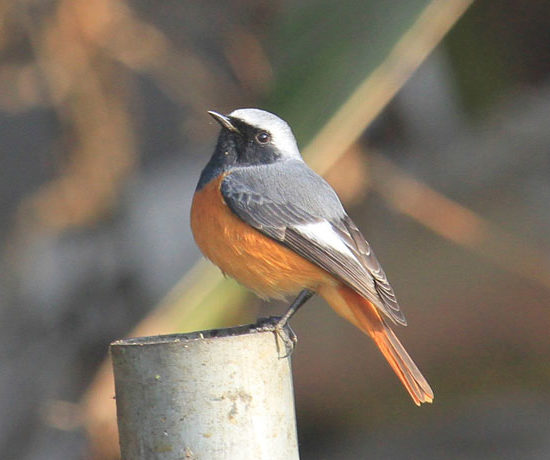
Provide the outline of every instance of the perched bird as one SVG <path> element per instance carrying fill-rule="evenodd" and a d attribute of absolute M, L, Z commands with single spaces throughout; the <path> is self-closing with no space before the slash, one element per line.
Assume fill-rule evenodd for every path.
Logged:
<path fill-rule="evenodd" d="M 406 325 L 406 321 L 386 276 L 369 244 L 345 211 L 336 193 L 327 182 L 304 163 L 289 125 L 274 114 L 258 109 L 245 108 L 223 115 L 212 111 L 208 112 L 222 127 L 214 153 L 202 172 L 194 195 L 191 212 L 191 225 L 194 237 L 203 254 L 225 273 L 264 298 L 285 298 L 290 295 L 298 295 L 279 325 L 283 325 L 293 313 L 315 293 L 321 295 L 335 311 L 372 338 L 417 405 L 434 400 L 432 389 L 388 325 L 388 320 L 400 325 Z"/>

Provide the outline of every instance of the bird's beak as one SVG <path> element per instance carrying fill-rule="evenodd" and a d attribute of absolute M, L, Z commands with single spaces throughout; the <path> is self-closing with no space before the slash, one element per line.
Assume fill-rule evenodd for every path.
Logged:
<path fill-rule="evenodd" d="M 239 131 L 232 123 L 229 117 L 226 116 L 221 114 L 214 111 L 208 111 L 209 114 L 223 127 L 233 132 L 238 133 L 239 133 Z"/>

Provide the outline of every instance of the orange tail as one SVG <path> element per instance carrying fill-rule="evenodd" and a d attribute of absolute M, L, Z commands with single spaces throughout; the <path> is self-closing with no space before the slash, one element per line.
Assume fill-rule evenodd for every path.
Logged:
<path fill-rule="evenodd" d="M 325 286 L 318 291 L 332 307 L 336 311 L 372 338 L 409 393 L 416 405 L 423 403 L 431 403 L 434 397 L 432 389 L 394 333 L 389 327 L 377 309 L 367 300 L 346 286 Z"/>

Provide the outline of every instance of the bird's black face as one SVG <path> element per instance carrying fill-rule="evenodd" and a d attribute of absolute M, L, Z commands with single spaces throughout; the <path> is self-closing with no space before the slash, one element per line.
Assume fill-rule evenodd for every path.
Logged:
<path fill-rule="evenodd" d="M 201 175 L 197 188 L 201 188 L 209 182 L 233 166 L 249 166 L 274 163 L 281 158 L 281 154 L 272 142 L 272 136 L 269 131 L 247 124 L 240 120 L 225 116 L 219 118 L 213 114 L 214 118 L 219 121 L 222 127 L 214 153 Z"/>
<path fill-rule="evenodd" d="M 230 118 L 232 124 L 239 132 L 230 131 L 226 128 L 222 129 L 221 138 L 224 136 L 224 132 L 229 135 L 229 144 L 235 149 L 229 153 L 233 155 L 235 165 L 246 166 L 264 164 L 269 164 L 277 161 L 281 158 L 281 154 L 272 142 L 272 135 L 269 131 L 253 126 L 248 125 L 240 120 Z"/>

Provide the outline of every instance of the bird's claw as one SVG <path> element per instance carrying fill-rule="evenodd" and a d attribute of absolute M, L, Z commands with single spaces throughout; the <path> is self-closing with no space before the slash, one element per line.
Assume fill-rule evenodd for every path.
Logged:
<path fill-rule="evenodd" d="M 273 332 L 276 338 L 278 351 L 281 359 L 289 357 L 293 352 L 297 342 L 297 337 L 289 324 L 280 317 L 276 316 L 258 319 L 255 329 L 259 332 Z M 280 343 L 282 342 L 285 352 L 281 357 L 281 350 Z"/>

